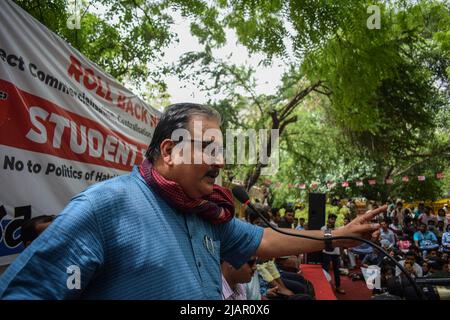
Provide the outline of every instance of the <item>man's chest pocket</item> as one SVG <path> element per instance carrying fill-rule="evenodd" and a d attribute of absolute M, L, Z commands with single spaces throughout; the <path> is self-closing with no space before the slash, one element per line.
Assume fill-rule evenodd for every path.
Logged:
<path fill-rule="evenodd" d="M 202 275 L 203 282 L 206 287 L 213 292 L 214 295 L 221 292 L 221 282 L 220 259 L 220 241 L 211 239 L 206 236 L 203 242 L 202 259 L 203 264 L 199 268 Z"/>

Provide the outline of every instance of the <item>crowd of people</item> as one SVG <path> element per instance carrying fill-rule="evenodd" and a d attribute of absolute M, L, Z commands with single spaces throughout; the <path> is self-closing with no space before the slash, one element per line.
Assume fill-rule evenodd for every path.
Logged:
<path fill-rule="evenodd" d="M 422 203 L 414 210 L 403 208 L 403 203 L 399 201 L 394 205 L 389 202 L 388 211 L 377 218 L 381 226 L 379 234 L 372 240 L 385 249 L 388 254 L 396 259 L 412 277 L 449 277 L 450 229 L 450 213 L 446 205 L 438 211 L 438 215 L 433 214 L 432 209 Z M 302 276 L 300 265 L 302 257 L 288 256 L 265 261 L 254 256 L 238 270 L 225 261 L 221 261 L 222 283 L 222 296 L 224 300 L 310 300 L 315 298 L 314 289 L 311 283 Z M 400 269 L 382 253 L 366 244 L 351 248 L 335 248 L 331 251 L 322 250 L 322 267 L 331 283 L 330 266 L 332 266 L 335 290 L 337 294 L 345 294 L 340 279 L 342 274 L 349 276 L 354 280 L 364 280 L 360 267 L 378 266 L 381 271 L 381 289 L 375 289 L 374 294 L 386 291 L 390 281 L 396 277 L 404 277 Z M 308 226 L 305 218 L 295 219 L 294 207 L 288 205 L 282 218 L 278 209 L 256 203 L 256 207 L 274 227 L 307 230 Z M 22 228 L 22 238 L 24 246 L 28 246 L 53 220 L 54 216 L 40 216 L 26 221 Z M 255 211 L 247 207 L 244 219 L 251 224 L 268 227 Z M 357 214 L 351 200 L 344 208 L 344 225 L 349 223 Z M 337 214 L 330 213 L 322 230 L 336 228 Z M 340 210 L 340 204 L 335 203 Z"/>
<path fill-rule="evenodd" d="M 393 202 L 388 200 L 388 210 L 372 222 L 380 223 L 380 230 L 371 241 L 379 245 L 404 268 L 412 278 L 422 277 L 449 277 L 450 229 L 450 213 L 446 204 L 435 214 L 432 208 L 421 203 L 417 208 L 404 208 L 402 201 Z M 241 285 L 240 291 L 247 292 L 244 296 L 248 299 L 314 299 L 314 291 L 310 283 L 302 277 L 300 266 L 301 257 L 285 257 L 285 259 L 277 259 L 269 261 L 261 261 L 255 258 L 245 268 L 251 271 Z M 335 293 L 340 294 L 346 294 L 341 285 L 341 275 L 346 275 L 356 281 L 365 279 L 360 269 L 378 265 L 380 272 L 381 287 L 374 289 L 373 294 L 385 293 L 394 279 L 406 277 L 401 270 L 383 253 L 364 243 L 359 246 L 351 248 L 335 248 L 331 251 L 322 250 L 322 266 L 327 279 L 334 283 Z M 286 205 L 282 218 L 278 208 L 272 208 L 256 203 L 257 208 L 273 226 L 281 228 L 292 228 L 298 230 L 305 230 L 309 228 L 305 218 L 295 218 L 295 207 Z M 325 224 L 321 229 L 336 229 L 337 214 L 344 214 L 343 220 L 344 226 L 354 219 L 358 214 L 355 202 L 350 199 L 343 207 L 339 201 L 331 201 L 334 207 L 330 211 L 338 213 L 329 213 Z M 257 214 L 247 207 L 245 218 L 249 223 L 267 227 Z M 369 207 L 376 208 L 379 204 L 373 203 Z M 228 288 L 226 276 L 223 285 Z M 333 278 L 329 274 L 332 266 Z M 228 295 L 223 298 L 234 298 Z M 232 279 L 228 283 L 234 283 Z"/>

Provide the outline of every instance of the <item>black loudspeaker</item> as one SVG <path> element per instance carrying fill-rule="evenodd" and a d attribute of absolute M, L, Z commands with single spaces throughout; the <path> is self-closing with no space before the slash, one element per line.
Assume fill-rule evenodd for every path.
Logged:
<path fill-rule="evenodd" d="M 307 222 L 309 230 L 320 230 L 325 224 L 325 218 L 326 212 L 325 214 L 326 202 L 326 195 L 318 193 L 309 193 L 309 201 L 308 222 Z M 322 252 L 315 252 L 313 253 L 307 253 L 307 263 L 322 263 Z"/>

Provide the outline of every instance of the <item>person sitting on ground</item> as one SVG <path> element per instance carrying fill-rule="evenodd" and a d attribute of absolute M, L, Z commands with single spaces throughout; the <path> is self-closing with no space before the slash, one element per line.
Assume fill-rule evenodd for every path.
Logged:
<path fill-rule="evenodd" d="M 429 274 L 430 269 L 429 265 L 427 261 L 423 261 L 422 266 L 422 277 L 427 277 Z"/>
<path fill-rule="evenodd" d="M 436 221 L 434 220 L 429 220 L 428 223 L 428 229 L 429 231 L 434 233 L 436 237 L 437 238 L 439 239 L 439 237 L 437 233 L 436 225 Z M 439 244 L 439 240 L 438 241 Z"/>
<path fill-rule="evenodd" d="M 427 225 L 424 223 L 420 223 L 419 229 L 420 230 L 415 233 L 413 238 L 415 242 L 415 245 L 421 250 L 424 255 L 425 258 L 426 255 L 428 250 L 436 249 L 439 247 L 437 239 L 434 233 L 427 230 Z"/>
<path fill-rule="evenodd" d="M 431 251 L 430 249 L 425 259 L 426 260 L 428 261 L 433 260 L 440 259 L 440 254 L 437 249 L 432 249 Z"/>
<path fill-rule="evenodd" d="M 390 259 L 386 256 L 384 254 L 383 258 L 383 262 L 382 260 L 381 267 L 382 267 L 386 266 L 391 268 L 394 270 L 396 266 L 396 264 Z M 395 248 L 392 248 L 387 251 L 389 256 L 393 258 L 397 261 L 399 261 L 403 259 L 403 256 L 398 253 Z"/>
<path fill-rule="evenodd" d="M 446 213 L 444 209 L 442 208 L 438 210 L 438 214 L 437 218 L 438 222 L 441 221 L 446 225 L 448 224 L 446 217 Z"/>
<path fill-rule="evenodd" d="M 412 261 L 406 260 L 404 263 L 404 268 L 409 275 L 414 278 L 416 278 L 418 276 L 416 271 L 413 267 Z"/>
<path fill-rule="evenodd" d="M 389 229 L 391 229 L 397 237 L 401 236 L 403 233 L 403 229 L 402 224 L 400 224 L 398 217 L 394 217 L 392 220 L 392 222 L 389 226 Z"/>
<path fill-rule="evenodd" d="M 362 267 L 367 268 L 372 265 L 381 266 L 381 264 L 383 261 L 383 257 L 384 255 L 379 253 L 378 250 L 375 249 L 369 254 L 365 256 L 362 262 Z"/>
<path fill-rule="evenodd" d="M 411 246 L 409 251 L 413 251 L 416 258 L 416 262 L 421 266 L 424 261 L 424 260 L 421 253 L 420 249 L 413 243 Z"/>
<path fill-rule="evenodd" d="M 265 261 L 257 262 L 257 269 L 260 276 L 272 287 L 277 287 L 276 293 L 288 297 L 293 295 L 306 293 L 307 289 L 301 279 L 303 277 L 293 274 L 296 276 L 291 276 L 289 272 L 280 273 L 273 259 Z M 248 207 L 246 210 L 246 217 L 248 222 L 262 226 L 267 227 L 262 221 L 257 213 Z M 263 205 L 256 203 L 254 205 L 256 209 L 265 215 Z"/>
<path fill-rule="evenodd" d="M 27 247 L 52 223 L 55 218 L 55 215 L 41 215 L 24 221 L 21 228 L 21 240 L 24 246 Z"/>
<path fill-rule="evenodd" d="M 412 213 L 410 208 L 404 208 L 403 211 L 403 221 L 402 225 L 406 224 L 405 223 L 405 220 L 406 218 L 413 219 L 414 217 L 413 213 Z"/>
<path fill-rule="evenodd" d="M 437 259 L 430 260 L 428 263 L 430 270 L 429 268 L 429 272 L 427 275 L 428 278 L 448 278 L 450 277 L 450 273 L 448 270 L 448 266 L 446 271 L 444 268 L 445 262 L 441 259 L 437 258 Z"/>
<path fill-rule="evenodd" d="M 411 264 L 411 266 L 414 270 L 414 274 L 417 276 L 415 277 L 422 277 L 423 275 L 423 271 L 420 265 L 416 263 L 416 256 L 413 251 L 410 251 L 406 253 L 406 256 L 404 260 L 399 261 L 399 265 L 400 263 L 403 267 L 408 260 Z M 402 273 L 401 272 L 400 268 L 396 267 L 395 270 L 395 275 L 398 276 Z"/>
<path fill-rule="evenodd" d="M 438 239 L 440 244 L 443 242 L 441 240 L 443 235 L 446 232 L 445 227 L 444 221 L 438 221 L 437 225 L 435 229 L 435 235 L 436 235 Z"/>
<path fill-rule="evenodd" d="M 450 253 L 450 224 L 448 224 L 446 228 L 446 232 L 443 234 L 441 239 L 442 251 L 445 253 Z"/>
<path fill-rule="evenodd" d="M 431 214 L 432 208 L 428 206 L 425 208 L 425 212 L 420 215 L 418 219 L 418 221 L 427 225 L 430 220 L 435 220 L 433 221 L 437 222 L 437 218 L 433 215 Z"/>
<path fill-rule="evenodd" d="M 398 243 L 397 241 L 397 246 L 401 252 L 406 253 L 409 251 L 412 244 L 412 242 L 408 236 L 406 235 L 402 235 L 399 239 Z"/>
<path fill-rule="evenodd" d="M 414 219 L 413 219 L 409 217 L 405 217 L 404 222 L 403 229 L 403 233 L 408 236 L 408 238 L 412 239 L 414 234 L 417 230 L 416 225 Z"/>
<path fill-rule="evenodd" d="M 380 225 L 381 225 L 380 233 L 379 237 L 379 241 L 385 240 L 389 242 L 389 247 L 391 247 L 395 245 L 396 243 L 396 238 L 394 232 L 390 229 L 388 227 L 388 222 L 387 220 L 383 220 Z"/>
<path fill-rule="evenodd" d="M 230 264 L 222 260 L 221 266 L 222 276 L 222 296 L 223 300 L 247 300 L 246 291 L 244 284 L 250 282 L 256 269 L 255 263 L 257 258 L 251 256 L 251 259 L 244 264 L 238 269 L 236 269 Z"/>

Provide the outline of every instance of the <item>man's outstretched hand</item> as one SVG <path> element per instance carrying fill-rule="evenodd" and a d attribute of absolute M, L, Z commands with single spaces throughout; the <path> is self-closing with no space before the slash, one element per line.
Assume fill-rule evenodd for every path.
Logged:
<path fill-rule="evenodd" d="M 337 229 L 332 232 L 333 236 L 349 236 L 362 238 L 370 240 L 378 238 L 380 225 L 377 223 L 373 223 L 372 220 L 377 217 L 381 213 L 387 211 L 387 205 L 385 205 L 376 209 L 367 211 L 366 213 L 357 217 L 344 227 Z M 358 241 L 348 240 L 338 240 L 335 244 L 333 243 L 334 246 L 341 247 L 352 247 L 357 246 L 362 243 Z"/>

